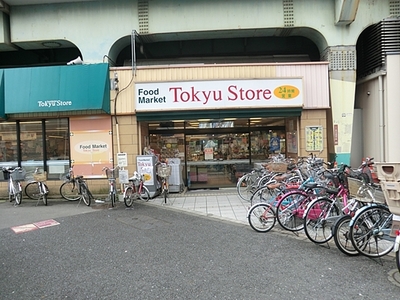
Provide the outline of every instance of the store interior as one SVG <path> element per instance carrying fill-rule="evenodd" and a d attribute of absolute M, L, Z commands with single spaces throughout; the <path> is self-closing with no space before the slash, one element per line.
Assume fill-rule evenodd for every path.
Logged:
<path fill-rule="evenodd" d="M 272 156 L 279 154 L 287 155 L 286 128 L 286 118 L 267 118 L 233 119 L 209 120 L 205 119 L 188 121 L 154 122 L 148 124 L 149 132 L 148 145 L 160 159 L 164 161 L 173 158 L 179 158 L 181 166 L 181 179 L 189 189 L 230 187 L 235 186 L 238 178 L 244 173 L 252 169 L 255 163 L 262 163 Z M 289 133 L 290 139 L 297 139 L 296 131 Z M 294 141 L 290 141 L 292 148 Z"/>

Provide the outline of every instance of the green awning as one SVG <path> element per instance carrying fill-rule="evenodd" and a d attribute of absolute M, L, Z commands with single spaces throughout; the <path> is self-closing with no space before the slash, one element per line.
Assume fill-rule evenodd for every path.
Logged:
<path fill-rule="evenodd" d="M 108 64 L 92 64 L 88 65 L 74 65 L 43 67 L 21 68 L 10 69 L 4 70 L 5 96 L 5 114 L 41 112 L 45 113 L 54 112 L 81 111 L 89 111 L 93 110 L 100 111 L 110 114 L 110 94 L 109 71 Z"/>
<path fill-rule="evenodd" d="M 272 117 L 291 117 L 300 116 L 302 111 L 302 107 L 297 107 L 295 108 L 276 108 L 244 109 L 239 110 L 235 109 L 219 110 L 215 109 L 213 110 L 204 110 L 182 111 L 165 111 L 161 113 L 151 112 L 143 112 L 137 113 L 137 121 L 159 121 L 182 120 L 207 119 L 241 118 Z"/>
<path fill-rule="evenodd" d="M 0 70 L 0 118 L 5 118 L 5 104 L 4 87 L 4 70 Z"/>

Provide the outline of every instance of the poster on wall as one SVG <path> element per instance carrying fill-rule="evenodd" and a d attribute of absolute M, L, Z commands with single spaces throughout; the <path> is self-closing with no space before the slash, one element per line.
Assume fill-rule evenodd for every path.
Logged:
<path fill-rule="evenodd" d="M 103 167 L 113 168 L 111 119 L 110 116 L 97 116 L 95 117 L 79 117 L 70 119 L 70 131 L 71 163 L 74 167 L 75 174 L 82 175 L 86 178 L 104 178 L 105 176 L 104 171 L 102 171 Z"/>
<path fill-rule="evenodd" d="M 306 144 L 306 151 L 312 152 L 315 151 L 319 151 L 323 150 L 323 127 L 321 126 L 306 126 L 305 130 Z"/>

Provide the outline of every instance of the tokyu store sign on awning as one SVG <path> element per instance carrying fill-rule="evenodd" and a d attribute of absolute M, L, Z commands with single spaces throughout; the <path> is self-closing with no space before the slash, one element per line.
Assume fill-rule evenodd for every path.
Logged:
<path fill-rule="evenodd" d="M 4 72 L 5 82 L 4 80 L 5 114 L 26 113 L 46 113 L 59 112 L 82 111 L 90 111 L 98 113 L 110 113 L 110 93 L 109 68 L 108 64 L 103 64 L 76 65 L 35 67 L 6 69 Z"/>
<path fill-rule="evenodd" d="M 263 108 L 303 107 L 303 87 L 301 78 L 283 78 L 278 79 L 233 80 L 196 81 L 137 83 L 135 87 L 136 112 L 168 110 L 174 111 L 184 109 L 217 109 L 252 108 L 256 107 Z"/>

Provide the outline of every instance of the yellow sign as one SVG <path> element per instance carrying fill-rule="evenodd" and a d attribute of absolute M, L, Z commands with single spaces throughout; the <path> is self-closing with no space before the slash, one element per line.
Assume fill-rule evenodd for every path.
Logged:
<path fill-rule="evenodd" d="M 285 86 L 280 86 L 274 89 L 274 95 L 278 98 L 282 99 L 283 100 L 290 100 L 295 98 L 299 96 L 300 92 L 300 91 L 297 87 L 289 85 L 283 85 Z"/>
<path fill-rule="evenodd" d="M 306 126 L 305 130 L 306 138 L 306 151 L 319 151 L 323 150 L 323 127 L 321 126 Z"/>

